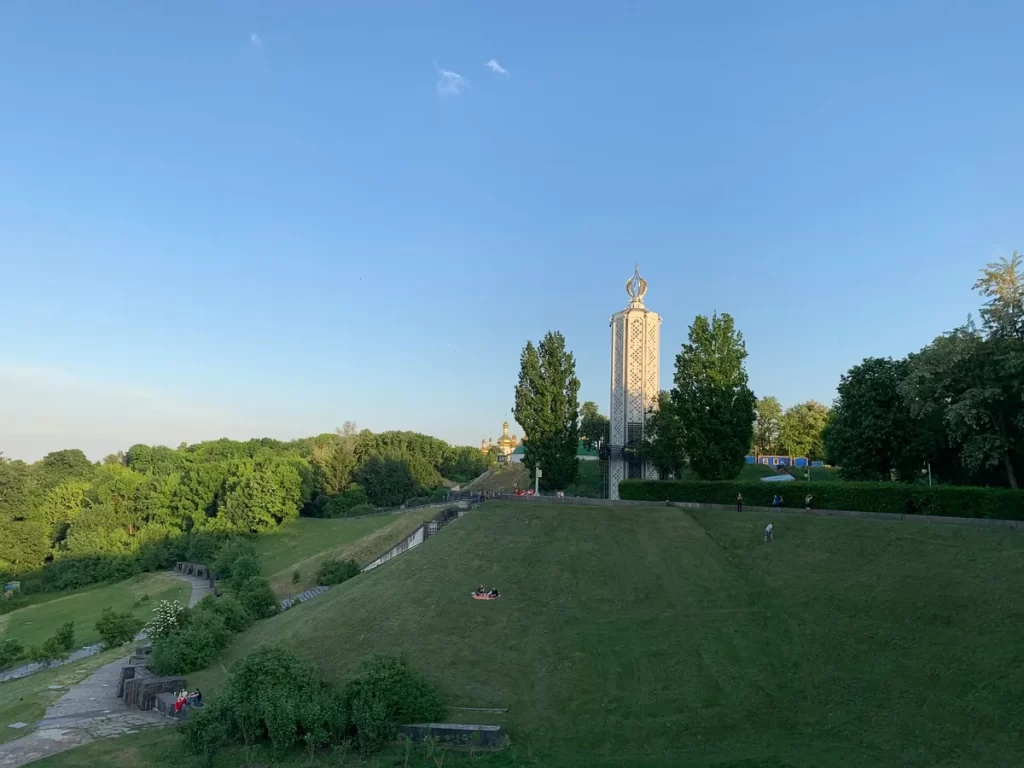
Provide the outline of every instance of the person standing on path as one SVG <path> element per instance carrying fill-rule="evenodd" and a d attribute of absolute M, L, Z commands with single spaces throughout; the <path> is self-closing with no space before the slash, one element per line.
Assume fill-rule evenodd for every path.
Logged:
<path fill-rule="evenodd" d="M 813 498 L 811 494 L 807 494 L 805 498 L 805 509 L 810 511 L 811 507 L 811 503 Z"/>
<path fill-rule="evenodd" d="M 736 499 L 737 511 L 742 512 L 743 501 L 742 494 L 738 492 Z"/>

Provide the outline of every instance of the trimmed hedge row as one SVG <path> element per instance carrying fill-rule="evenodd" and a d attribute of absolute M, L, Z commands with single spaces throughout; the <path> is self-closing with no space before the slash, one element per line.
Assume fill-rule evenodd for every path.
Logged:
<path fill-rule="evenodd" d="M 837 510 L 977 518 L 1024 520 L 1024 492 L 1018 490 L 955 486 L 931 486 L 890 482 L 809 482 L 797 481 L 782 483 L 715 481 L 661 481 L 625 480 L 618 485 L 621 499 L 651 501 L 678 501 L 735 505 L 737 493 L 742 493 L 745 505 L 771 507 L 774 494 L 782 494 L 785 508 L 803 508 L 806 494 L 813 495 L 812 508 Z"/>

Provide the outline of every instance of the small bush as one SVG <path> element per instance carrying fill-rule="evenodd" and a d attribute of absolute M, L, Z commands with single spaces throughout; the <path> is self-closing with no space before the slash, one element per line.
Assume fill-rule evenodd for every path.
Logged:
<path fill-rule="evenodd" d="M 317 573 L 317 583 L 321 585 L 334 585 L 339 584 L 359 574 L 361 569 L 358 563 L 352 560 L 344 560 L 330 559 L 322 562 Z"/>
<path fill-rule="evenodd" d="M 233 567 L 235 562 L 241 558 L 248 557 L 257 559 L 257 554 L 254 544 L 246 538 L 231 538 L 221 546 L 212 564 L 213 571 L 221 579 L 230 580 L 233 575 Z"/>
<path fill-rule="evenodd" d="M 184 627 L 154 642 L 149 664 L 153 670 L 162 675 L 181 675 L 201 669 L 209 665 L 230 640 L 231 634 L 226 625 L 224 618 L 212 610 L 191 611 Z"/>
<path fill-rule="evenodd" d="M 75 637 L 74 622 L 72 621 L 62 625 L 55 634 L 53 638 L 58 646 L 64 651 L 71 651 L 75 645 Z"/>
<path fill-rule="evenodd" d="M 193 609 L 193 614 L 198 612 L 209 611 L 221 617 L 224 621 L 226 628 L 233 633 L 242 632 L 252 624 L 252 618 L 238 599 L 231 595 L 222 595 L 219 599 L 207 594 Z"/>
<path fill-rule="evenodd" d="M 34 661 L 43 663 L 66 658 L 68 654 L 56 635 L 49 638 L 40 646 L 33 646 L 30 650 L 30 658 Z"/>
<path fill-rule="evenodd" d="M 25 647 L 20 641 L 14 638 L 9 638 L 4 640 L 0 641 L 0 670 L 7 667 L 22 659 L 25 654 Z"/>
<path fill-rule="evenodd" d="M 360 675 L 346 686 L 344 694 L 345 706 L 350 716 L 350 726 L 361 749 L 365 751 L 374 751 L 393 739 L 397 723 L 436 722 L 445 716 L 446 708 L 441 691 L 412 668 L 406 659 L 378 655 L 365 664 Z"/>
<path fill-rule="evenodd" d="M 370 504 L 360 504 L 348 510 L 347 516 L 351 517 L 376 513 L 376 508 Z"/>
<path fill-rule="evenodd" d="M 205 758 L 207 765 L 212 765 L 215 754 L 229 739 L 229 724 L 233 724 L 235 719 L 225 708 L 220 697 L 210 702 L 205 702 L 203 707 L 192 711 L 180 729 L 183 736 L 184 749 L 188 752 Z"/>
<path fill-rule="evenodd" d="M 932 486 L 891 482 L 810 482 L 794 481 L 779 485 L 774 483 L 722 481 L 660 481 L 626 480 L 619 484 L 619 496 L 624 499 L 652 501 L 680 501 L 734 505 L 737 493 L 742 493 L 745 506 L 771 506 L 774 494 L 783 494 L 785 507 L 803 508 L 805 494 L 812 494 L 812 508 L 869 512 L 1024 520 L 1024 506 L 1020 490 L 956 486 Z"/>
<path fill-rule="evenodd" d="M 245 555 L 236 559 L 232 564 L 230 568 L 230 585 L 235 588 L 252 578 L 261 575 L 261 569 L 259 561 L 254 555 Z"/>
<path fill-rule="evenodd" d="M 255 576 L 250 578 L 236 589 L 236 597 L 250 616 L 254 619 L 267 618 L 276 614 L 278 610 L 278 602 L 267 580 L 259 576 Z"/>
<path fill-rule="evenodd" d="M 299 570 L 294 570 L 292 576 L 292 584 L 298 584 L 301 580 L 301 574 Z"/>
<path fill-rule="evenodd" d="M 106 647 L 111 648 L 118 647 L 132 640 L 142 627 L 143 622 L 129 612 L 118 612 L 110 607 L 106 607 L 95 624 L 95 629 L 100 635 Z"/>

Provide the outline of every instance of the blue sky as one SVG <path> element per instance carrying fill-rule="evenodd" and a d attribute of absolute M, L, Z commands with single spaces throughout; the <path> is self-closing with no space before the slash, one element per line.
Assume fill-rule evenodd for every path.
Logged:
<path fill-rule="evenodd" d="M 711 3 L 491 2 L 71 2 L 8 0 L 0 4 L 0 451 L 30 460 L 59 447 L 80 446 L 95 458 L 138 441 L 175 444 L 223 435 L 291 437 L 330 430 L 347 419 L 372 429 L 410 428 L 466 444 L 497 433 L 512 401 L 521 345 L 551 329 L 562 330 L 577 358 L 582 397 L 608 407 L 608 317 L 627 303 L 622 287 L 636 260 L 650 285 L 646 303 L 663 315 L 662 387 L 670 387 L 673 359 L 695 314 L 730 311 L 747 339 L 751 387 L 789 404 L 812 398 L 830 403 L 840 374 L 867 355 L 903 355 L 963 321 L 979 303 L 970 286 L 983 263 L 1024 248 L 1024 95 L 1019 41 L 1024 5 L 1012 2 Z"/>

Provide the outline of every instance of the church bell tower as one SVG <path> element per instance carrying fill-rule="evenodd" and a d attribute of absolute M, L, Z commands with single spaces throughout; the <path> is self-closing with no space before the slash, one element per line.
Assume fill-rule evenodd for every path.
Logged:
<path fill-rule="evenodd" d="M 611 374 L 610 437 L 608 449 L 608 499 L 619 499 L 618 484 L 623 479 L 658 479 L 658 470 L 639 459 L 636 452 L 643 437 L 647 412 L 657 407 L 659 391 L 659 341 L 661 318 L 643 304 L 648 283 L 639 275 L 638 266 L 626 284 L 626 292 L 630 299 L 629 306 L 611 316 Z"/>

